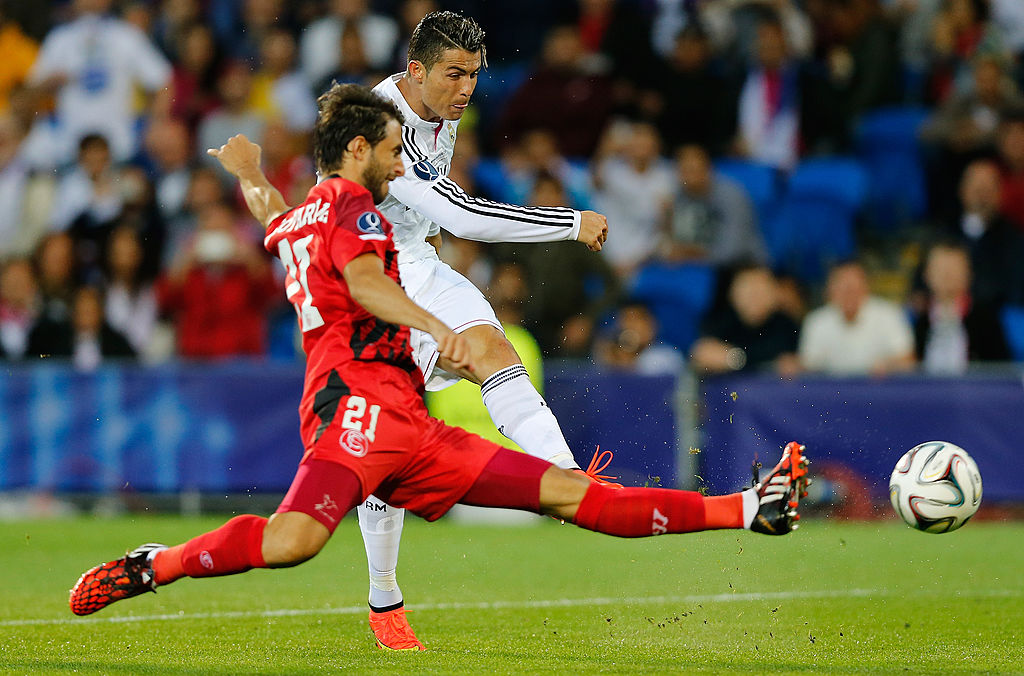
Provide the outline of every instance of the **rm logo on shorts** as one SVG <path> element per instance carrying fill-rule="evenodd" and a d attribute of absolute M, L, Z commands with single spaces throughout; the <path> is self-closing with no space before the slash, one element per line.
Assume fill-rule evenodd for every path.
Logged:
<path fill-rule="evenodd" d="M 366 435 L 359 430 L 351 429 L 345 429 L 341 434 L 339 438 L 339 444 L 342 449 L 356 457 L 363 457 L 368 453 L 370 442 Z"/>

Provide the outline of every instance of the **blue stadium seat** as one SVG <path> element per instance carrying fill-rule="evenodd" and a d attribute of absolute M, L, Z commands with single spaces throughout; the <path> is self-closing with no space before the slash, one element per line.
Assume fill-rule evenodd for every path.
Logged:
<path fill-rule="evenodd" d="M 1002 312 L 1002 322 L 1005 334 L 1011 354 L 1014 360 L 1018 362 L 1024 362 L 1024 306 L 1006 306 Z"/>
<path fill-rule="evenodd" d="M 715 288 L 715 270 L 709 265 L 691 263 L 679 264 L 654 263 L 643 267 L 635 275 L 630 290 L 631 297 L 647 304 L 659 323 L 659 339 L 678 348 L 686 354 L 697 335 L 699 324 L 712 300 Z"/>
<path fill-rule="evenodd" d="M 927 206 L 926 177 L 918 139 L 918 131 L 929 114 L 926 108 L 914 106 L 881 109 L 868 114 L 861 119 L 856 132 L 856 152 L 868 171 L 870 180 L 867 214 L 867 223 L 882 230 L 898 228 L 924 216 Z"/>
<path fill-rule="evenodd" d="M 770 254 L 776 267 L 808 282 L 817 282 L 822 279 L 829 264 L 850 257 L 855 253 L 854 226 L 864 206 L 868 192 L 868 175 L 860 163 L 851 158 L 833 158 L 829 159 L 813 159 L 802 162 L 791 176 L 777 216 L 762 224 Z"/>
<path fill-rule="evenodd" d="M 777 170 L 770 165 L 739 159 L 728 158 L 717 160 L 714 165 L 715 170 L 740 184 L 746 191 L 760 215 L 763 208 L 770 208 L 776 205 L 782 194 L 780 178 Z"/>

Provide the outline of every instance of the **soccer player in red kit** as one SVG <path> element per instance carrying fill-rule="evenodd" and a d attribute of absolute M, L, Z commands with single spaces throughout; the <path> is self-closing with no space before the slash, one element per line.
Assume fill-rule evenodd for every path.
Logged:
<path fill-rule="evenodd" d="M 693 492 L 654 488 L 625 488 L 592 482 L 586 477 L 525 454 L 511 451 L 429 416 L 423 402 L 423 380 L 408 345 L 410 325 L 431 334 L 447 360 L 471 368 L 466 340 L 409 299 L 400 286 L 390 225 L 374 207 L 387 194 L 389 181 L 402 173 L 401 113 L 388 101 L 357 85 L 336 85 L 319 99 L 319 116 L 314 131 L 314 158 L 323 180 L 311 190 L 304 204 L 290 210 L 259 170 L 260 148 L 238 135 L 212 154 L 238 179 L 252 214 L 267 227 L 266 248 L 280 257 L 288 272 L 287 293 L 297 312 L 307 357 L 306 382 L 300 406 L 302 440 L 305 452 L 290 489 L 274 516 L 238 515 L 219 528 L 172 547 L 150 543 L 84 573 L 70 592 L 70 609 L 80 616 L 186 577 L 211 577 L 300 564 L 319 552 L 344 516 L 371 493 L 432 521 L 458 503 L 532 511 L 570 521 L 583 528 L 622 537 L 638 537 L 726 528 L 744 528 L 778 536 L 796 528 L 798 502 L 808 483 L 803 447 L 792 441 L 767 480 L 742 493 L 709 497 Z"/>

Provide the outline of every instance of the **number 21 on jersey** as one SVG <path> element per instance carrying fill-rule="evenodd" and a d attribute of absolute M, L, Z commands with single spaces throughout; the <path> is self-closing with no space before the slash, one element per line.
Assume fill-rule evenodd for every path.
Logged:
<path fill-rule="evenodd" d="M 309 245 L 315 235 L 310 234 L 291 243 L 285 238 L 281 239 L 278 246 L 279 256 L 287 271 L 291 280 L 286 289 L 287 298 L 292 302 L 297 312 L 301 331 L 308 332 L 324 325 L 324 321 L 318 309 L 313 303 L 313 298 L 308 285 L 307 273 L 311 263 L 309 249 Z"/>

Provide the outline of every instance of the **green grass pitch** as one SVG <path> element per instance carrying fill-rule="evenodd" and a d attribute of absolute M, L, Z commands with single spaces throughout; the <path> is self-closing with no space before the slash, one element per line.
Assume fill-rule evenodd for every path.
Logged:
<path fill-rule="evenodd" d="M 319 557 L 297 568 L 206 580 L 187 580 L 77 620 L 66 607 L 67 591 L 83 570 L 145 541 L 177 542 L 220 524 L 222 519 L 161 518 L 0 523 L 0 673 L 160 674 L 428 673 L 966 673 L 1024 673 L 1024 524 L 972 523 L 952 535 L 925 535 L 893 523 L 852 524 L 810 519 L 791 537 L 769 538 L 744 532 L 720 532 L 629 541 L 593 534 L 548 520 L 535 526 L 499 528 L 410 521 L 403 540 L 400 580 L 412 610 L 411 621 L 430 650 L 419 655 L 376 651 L 365 623 L 365 561 L 355 522 L 347 519 Z"/>

